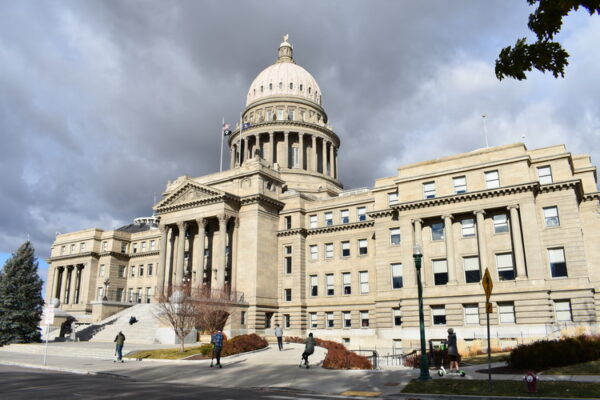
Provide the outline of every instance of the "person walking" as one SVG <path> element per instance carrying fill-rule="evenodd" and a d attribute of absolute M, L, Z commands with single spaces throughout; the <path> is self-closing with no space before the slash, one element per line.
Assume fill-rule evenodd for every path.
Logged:
<path fill-rule="evenodd" d="M 278 345 L 280 352 L 283 348 L 283 330 L 278 323 L 277 325 L 276 323 L 276 327 L 274 331 L 275 335 L 277 339 Z"/>
<path fill-rule="evenodd" d="M 308 357 L 312 354 L 314 353 L 315 344 L 316 344 L 312 333 L 309 333 L 308 337 L 304 340 L 305 348 L 305 349 L 302 355 L 302 360 L 299 366 L 300 368 L 302 365 L 302 361 L 304 361 L 304 365 L 308 368 L 309 368 L 308 363 Z"/>
<path fill-rule="evenodd" d="M 447 342 L 448 350 L 448 354 L 450 361 L 449 368 L 450 372 L 458 372 L 459 370 L 458 356 L 459 356 L 457 345 L 457 337 L 454 332 L 453 328 L 448 328 L 448 337 Z"/>
<path fill-rule="evenodd" d="M 213 334 L 211 338 L 211 342 L 213 345 L 213 357 L 216 358 L 217 363 L 216 364 L 219 368 L 223 368 L 220 362 L 221 352 L 223 344 L 223 335 L 220 329 L 215 334 Z M 211 363 L 211 368 L 212 366 L 212 361 Z"/>
<path fill-rule="evenodd" d="M 122 359 L 122 351 L 124 344 L 125 340 L 125 336 L 120 330 L 119 332 L 115 338 L 114 342 L 116 343 L 116 347 L 115 350 L 117 358 L 115 361 L 125 362 Z"/>

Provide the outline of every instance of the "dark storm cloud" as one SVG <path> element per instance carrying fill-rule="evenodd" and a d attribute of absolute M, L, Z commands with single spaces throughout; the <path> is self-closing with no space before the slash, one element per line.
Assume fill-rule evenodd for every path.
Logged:
<path fill-rule="evenodd" d="M 4 2 L 0 19 L 0 176 L 2 184 L 0 195 L 0 251 L 13 251 L 29 232 L 44 257 L 55 233 L 97 227 L 111 229 L 151 212 L 153 194 L 162 192 L 167 181 L 183 175 L 199 176 L 218 171 L 220 118 L 234 124 L 245 104 L 246 90 L 259 72 L 274 62 L 282 35 L 289 33 L 297 62 L 311 72 L 322 88 L 324 105 L 333 126 L 342 139 L 340 174 L 346 187 L 371 186 L 375 178 L 392 175 L 400 164 L 473 149 L 481 138 L 481 113 L 489 113 L 489 130 L 495 144 L 518 141 L 522 129 L 536 146 L 567 142 L 571 151 L 597 152 L 599 141 L 598 79 L 592 71 L 598 68 L 598 57 L 578 50 L 591 43 L 598 25 L 591 25 L 589 17 L 576 20 L 590 31 L 586 32 L 573 25 L 566 39 L 572 41 L 572 71 L 578 71 L 561 82 L 538 74 L 526 82 L 496 82 L 492 64 L 499 49 L 526 34 L 528 9 L 525 1 L 431 1 L 412 2 L 384 1 L 35 1 Z M 542 129 L 551 141 L 529 137 Z"/>

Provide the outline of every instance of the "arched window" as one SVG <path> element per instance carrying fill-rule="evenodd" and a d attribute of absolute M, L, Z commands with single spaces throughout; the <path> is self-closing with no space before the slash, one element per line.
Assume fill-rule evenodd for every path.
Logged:
<path fill-rule="evenodd" d="M 272 90 L 273 88 L 273 86 L 271 82 L 269 85 L 269 90 Z"/>
<path fill-rule="evenodd" d="M 301 92 L 303 90 L 303 86 L 304 85 L 300 84 L 299 89 Z"/>
<path fill-rule="evenodd" d="M 256 90 L 254 88 L 253 90 L 253 94 L 255 95 L 256 94 Z"/>
<path fill-rule="evenodd" d="M 260 90 L 262 94 L 263 91 L 263 86 L 261 84 Z"/>
<path fill-rule="evenodd" d="M 293 89 L 293 84 L 294 83 L 290 82 L 289 87 L 291 89 Z"/>
<path fill-rule="evenodd" d="M 279 89 L 282 89 L 283 85 L 282 82 L 279 82 Z"/>
<path fill-rule="evenodd" d="M 311 87 L 308 88 L 308 93 L 311 94 Z"/>

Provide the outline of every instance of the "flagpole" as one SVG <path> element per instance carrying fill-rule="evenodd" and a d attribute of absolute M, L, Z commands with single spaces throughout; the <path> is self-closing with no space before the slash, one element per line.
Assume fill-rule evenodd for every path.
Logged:
<path fill-rule="evenodd" d="M 225 123 L 224 118 L 223 116 L 221 129 L 220 136 L 221 145 L 220 158 L 220 172 L 222 172 L 223 151 L 223 147 L 224 125 Z"/>

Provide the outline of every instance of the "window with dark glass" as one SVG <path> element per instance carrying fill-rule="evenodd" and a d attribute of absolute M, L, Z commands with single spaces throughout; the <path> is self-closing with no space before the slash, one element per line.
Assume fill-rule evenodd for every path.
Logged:
<path fill-rule="evenodd" d="M 351 273 L 347 272 L 342 274 L 343 282 L 343 290 L 344 290 L 343 294 L 346 295 L 350 295 L 351 293 Z"/>
<path fill-rule="evenodd" d="M 390 241 L 391 245 L 399 245 L 400 243 L 401 236 L 400 235 L 400 228 L 392 228 L 388 231 L 390 231 Z"/>
<path fill-rule="evenodd" d="M 480 282 L 481 278 L 479 263 L 479 258 L 475 256 L 473 257 L 463 257 L 463 261 L 465 273 L 465 279 L 466 283 L 476 283 Z"/>
<path fill-rule="evenodd" d="M 554 249 L 548 249 L 549 258 L 551 274 L 553 278 L 562 277 L 567 277 L 567 266 L 565 261 L 564 250 L 563 248 L 556 248 Z"/>
<path fill-rule="evenodd" d="M 433 260 L 432 262 L 434 277 L 434 281 L 435 285 L 446 285 L 448 282 L 448 273 L 447 262 L 444 258 L 444 260 Z"/>
<path fill-rule="evenodd" d="M 432 239 L 433 240 L 443 240 L 444 238 L 444 224 L 440 222 L 441 223 L 434 223 L 431 225 Z"/>
<path fill-rule="evenodd" d="M 496 261 L 499 280 L 503 281 L 504 280 L 515 280 L 515 274 L 512 253 L 505 253 L 503 254 L 496 254 Z"/>
<path fill-rule="evenodd" d="M 399 289 L 403 287 L 403 268 L 401 263 L 394 263 L 396 264 L 391 264 L 392 284 L 392 288 L 395 289 Z"/>

